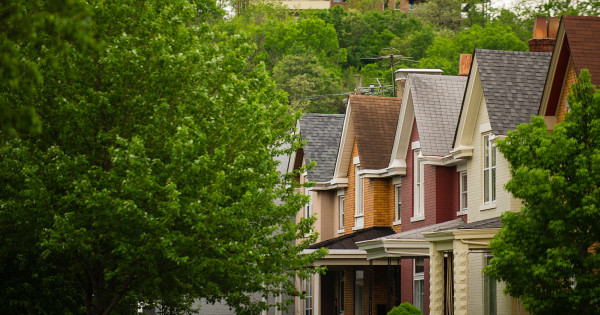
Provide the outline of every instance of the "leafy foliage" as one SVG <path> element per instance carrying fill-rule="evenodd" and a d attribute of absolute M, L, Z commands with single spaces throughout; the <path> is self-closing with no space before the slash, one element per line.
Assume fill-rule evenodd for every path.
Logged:
<path fill-rule="evenodd" d="M 35 57 L 24 52 L 32 49 L 37 51 L 46 57 L 47 62 L 54 62 L 52 52 L 62 49 L 68 42 L 84 47 L 93 44 L 88 32 L 89 28 L 88 20 L 79 0 L 18 1 L 11 0 L 3 2 L 0 12 L 0 30 L 0 91 L 18 95 L 20 97 L 0 99 L 0 140 L 21 131 L 36 133 L 41 132 L 41 124 L 36 113 L 29 104 L 30 100 L 26 97 L 43 83 L 43 77 L 39 70 Z"/>
<path fill-rule="evenodd" d="M 296 274 L 305 277 L 312 271 L 301 269 L 321 254 L 297 255 L 315 236 L 293 246 L 295 238 L 310 234 L 311 219 L 295 224 L 295 215 L 307 199 L 295 192 L 292 177 L 280 177 L 274 156 L 297 149 L 301 141 L 290 133 L 299 115 L 291 114 L 284 94 L 279 92 L 262 64 L 249 68 L 247 62 L 255 47 L 244 37 L 216 33 L 204 21 L 214 14 L 208 1 L 122 1 L 89 1 L 82 5 L 89 16 L 98 49 L 86 49 L 70 44 L 50 56 L 24 46 L 18 55 L 30 56 L 45 82 L 26 98 L 39 115 L 44 131 L 39 137 L 25 135 L 8 141 L 0 150 L 0 231 L 1 313 L 35 313 L 54 310 L 58 313 L 134 313 L 140 301 L 150 306 L 158 303 L 182 310 L 190 307 L 192 298 L 204 297 L 210 302 L 224 300 L 240 313 L 256 313 L 267 307 L 266 302 L 251 298 L 252 292 L 261 296 L 297 293 L 292 279 Z M 22 90 L 2 90 L 2 99 L 23 97 Z"/>
<path fill-rule="evenodd" d="M 388 313 L 388 315 L 418 315 L 422 314 L 420 310 L 415 306 L 407 302 L 405 302 L 391 309 Z"/>
<path fill-rule="evenodd" d="M 478 25 L 475 25 L 471 28 L 461 32 L 455 37 L 450 36 L 436 37 L 431 45 L 427 50 L 424 58 L 420 60 L 420 67 L 427 68 L 439 68 L 443 70 L 445 74 L 450 74 L 454 75 L 458 73 L 460 54 L 473 53 L 475 48 L 482 49 L 490 49 L 516 51 L 527 51 L 527 45 L 517 37 L 510 27 L 502 25 L 499 23 L 491 23 L 482 28 Z"/>
<path fill-rule="evenodd" d="M 600 308 L 600 284 L 598 246 L 600 239 L 600 190 L 598 186 L 600 179 L 600 94 L 590 82 L 590 76 L 588 70 L 582 70 L 576 84 L 572 86 L 568 99 L 570 110 L 564 121 L 556 125 L 553 132 L 548 132 L 542 117 L 533 117 L 531 124 L 522 124 L 504 140 L 497 142 L 500 150 L 510 164 L 512 178 L 505 188 L 524 203 L 522 212 L 502 214 L 503 227 L 491 242 L 494 256 L 485 272 L 507 283 L 506 291 L 512 296 L 519 297 L 529 311 L 535 314 L 596 314 Z"/>

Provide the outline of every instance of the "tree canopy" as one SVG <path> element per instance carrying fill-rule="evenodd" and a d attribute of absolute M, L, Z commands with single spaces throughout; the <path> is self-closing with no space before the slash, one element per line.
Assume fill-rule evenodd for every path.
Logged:
<path fill-rule="evenodd" d="M 600 141 L 600 93 L 590 82 L 590 73 L 583 69 L 568 98 L 570 111 L 563 122 L 557 124 L 552 132 L 548 132 L 543 117 L 533 117 L 531 124 L 522 124 L 504 140 L 498 141 L 498 146 L 510 165 L 512 178 L 505 188 L 524 203 L 522 211 L 516 213 L 508 212 L 502 215 L 503 227 L 490 243 L 494 256 L 485 272 L 506 283 L 506 292 L 522 301 L 527 309 L 534 314 L 597 314 L 600 307 L 600 257 L 597 252 L 600 239 Z"/>
<path fill-rule="evenodd" d="M 193 299 L 203 297 L 209 302 L 224 301 L 241 313 L 256 313 L 267 307 L 265 302 L 250 295 L 296 295 L 294 275 L 306 276 L 310 271 L 301 269 L 321 254 L 297 255 L 314 237 L 294 245 L 296 238 L 310 234 L 311 219 L 295 222 L 296 213 L 307 200 L 293 190 L 298 185 L 278 172 L 275 156 L 298 149 L 301 140 L 292 134 L 298 114 L 290 114 L 285 95 L 279 91 L 263 65 L 249 67 L 247 63 L 255 48 L 244 35 L 225 36 L 206 23 L 216 7 L 210 2 L 179 0 L 131 1 L 89 1 L 82 3 L 97 49 L 86 49 L 70 43 L 50 54 L 37 47 L 16 43 L 18 59 L 26 56 L 44 79 L 44 84 L 25 94 L 22 89 L 2 89 L 2 99 L 22 100 L 22 105 L 31 106 L 39 116 L 43 131 L 39 136 L 26 134 L 6 140 L 0 148 L 0 273 L 0 313 L 134 313 L 140 305 L 161 304 L 181 310 L 189 308 Z"/>

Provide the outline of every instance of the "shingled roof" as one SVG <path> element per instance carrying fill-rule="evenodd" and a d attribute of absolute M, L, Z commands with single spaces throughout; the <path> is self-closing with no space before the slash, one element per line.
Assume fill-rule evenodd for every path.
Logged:
<path fill-rule="evenodd" d="M 415 117 L 419 132 L 419 141 L 421 145 L 421 149 L 424 155 L 444 156 L 449 154 L 452 147 L 454 133 L 459 116 L 466 83 L 468 77 L 450 76 L 438 76 L 413 74 L 409 75 L 410 87 L 414 109 Z"/>
<path fill-rule="evenodd" d="M 305 114 L 300 120 L 300 133 L 302 138 L 306 143 L 303 149 L 305 159 L 307 163 L 314 161 L 317 163 L 316 167 L 308 171 L 308 180 L 319 182 L 326 182 L 332 179 L 334 171 L 340 140 L 344 122 L 344 114 Z"/>
<path fill-rule="evenodd" d="M 393 147 L 394 137 L 399 115 L 401 104 L 401 99 L 393 97 L 382 97 L 358 95 L 351 95 L 349 100 L 352 110 L 353 120 L 356 139 L 362 169 L 382 169 L 388 167 L 389 157 Z"/>
<path fill-rule="evenodd" d="M 566 38 L 576 72 L 578 76 L 582 69 L 587 68 L 592 76 L 592 83 L 600 88 L 600 17 L 590 16 L 562 16 L 565 30 Z"/>
<path fill-rule="evenodd" d="M 308 248 L 311 249 L 325 248 L 332 249 L 358 249 L 358 247 L 355 243 L 357 242 L 369 240 L 378 238 L 394 234 L 394 230 L 390 227 L 380 227 L 377 226 L 361 229 L 350 234 L 343 235 L 338 237 L 320 242 L 309 246 Z"/>
<path fill-rule="evenodd" d="M 495 135 L 506 135 L 508 130 L 513 130 L 519 124 L 529 122 L 532 116 L 537 115 L 551 56 L 550 53 L 501 51 L 495 50 L 483 50 L 475 49 L 475 57 L 477 62 L 492 131 Z"/>

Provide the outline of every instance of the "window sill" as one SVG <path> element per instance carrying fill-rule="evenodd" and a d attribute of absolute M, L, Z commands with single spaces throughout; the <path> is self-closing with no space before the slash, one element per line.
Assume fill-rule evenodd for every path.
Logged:
<path fill-rule="evenodd" d="M 337 231 L 338 234 L 342 234 L 346 231 L 344 229 L 340 229 L 338 230 Z"/>
<path fill-rule="evenodd" d="M 414 217 L 410 218 L 410 222 L 424 221 L 422 220 L 424 220 L 424 216 L 420 216 L 418 217 Z"/>
<path fill-rule="evenodd" d="M 360 227 L 354 226 L 356 227 L 352 227 L 352 229 L 353 231 L 360 230 L 364 228 L 364 226 L 358 226 Z"/>
<path fill-rule="evenodd" d="M 461 210 L 463 211 L 458 211 L 457 214 L 457 216 L 467 215 L 468 211 L 466 210 Z"/>
<path fill-rule="evenodd" d="M 481 211 L 496 209 L 497 205 L 495 201 L 494 203 L 486 204 L 480 206 L 479 209 Z"/>
<path fill-rule="evenodd" d="M 401 220 L 396 220 L 398 221 L 395 221 L 392 223 L 394 226 L 399 225 L 401 224 Z"/>

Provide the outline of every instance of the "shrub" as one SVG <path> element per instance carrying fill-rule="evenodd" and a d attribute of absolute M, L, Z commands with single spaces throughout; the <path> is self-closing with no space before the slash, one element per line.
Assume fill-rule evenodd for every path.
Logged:
<path fill-rule="evenodd" d="M 420 310 L 418 308 L 407 302 L 405 302 L 395 307 L 388 312 L 388 315 L 420 315 L 422 314 Z"/>

